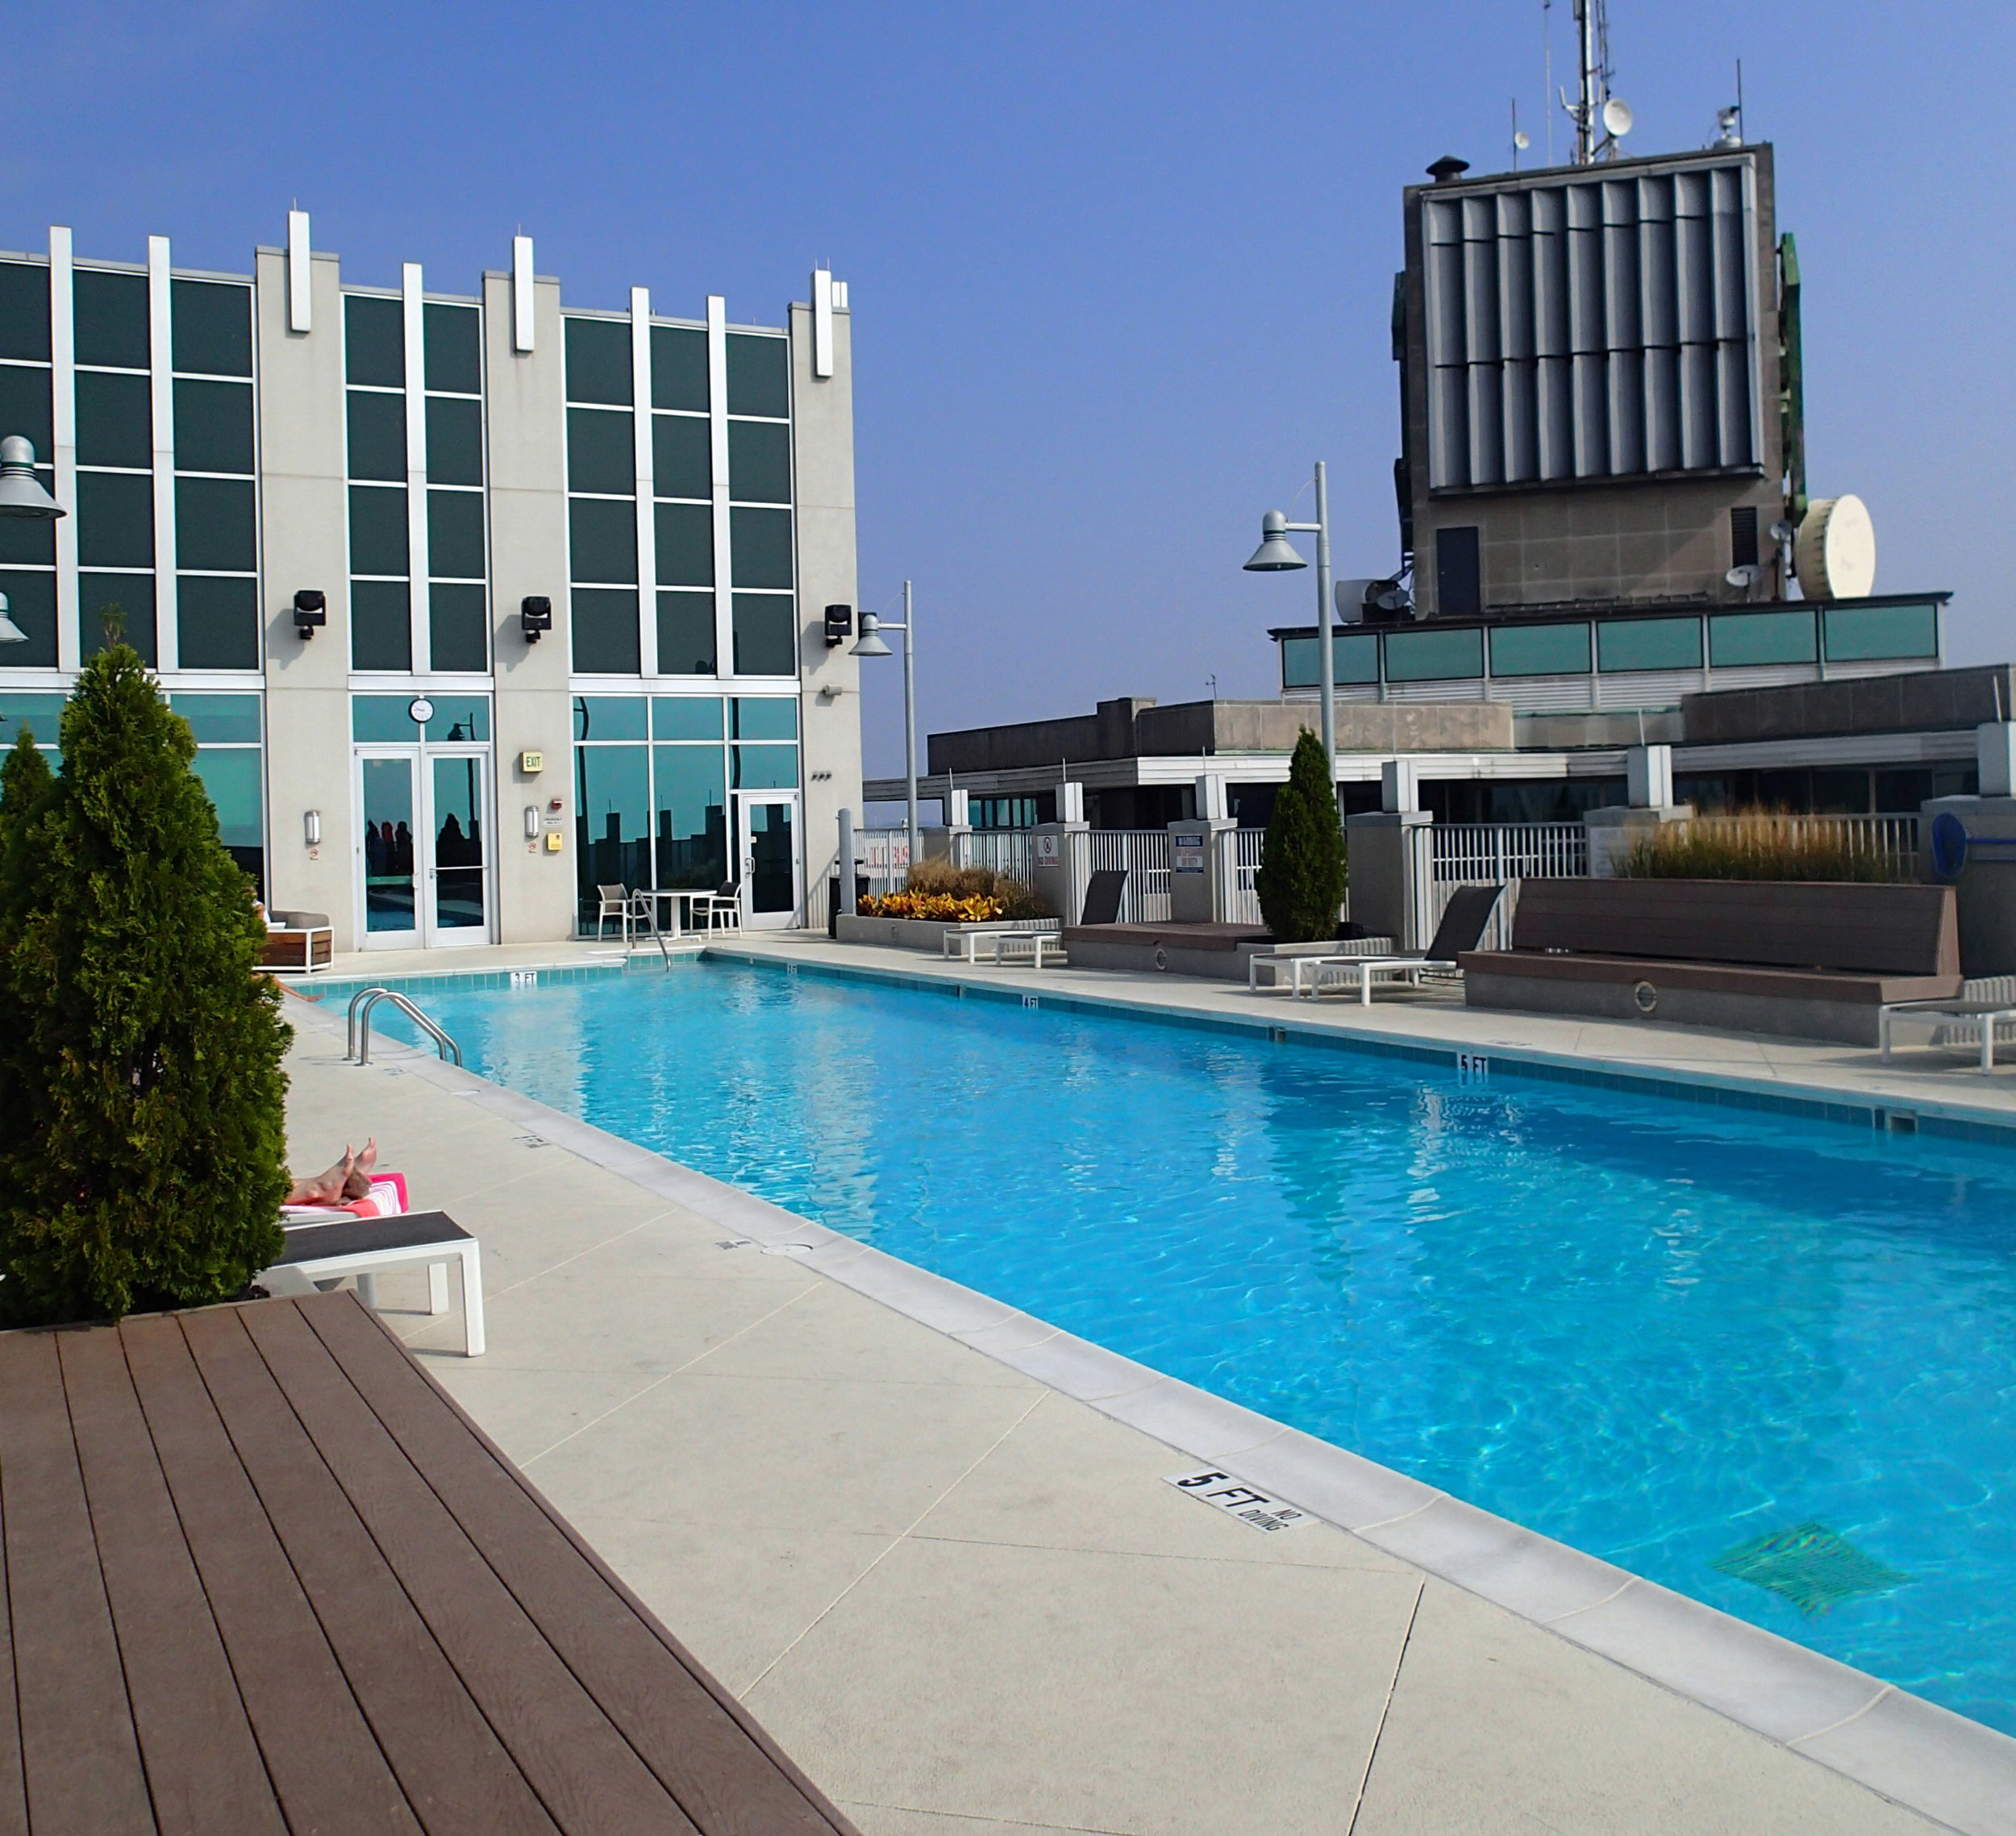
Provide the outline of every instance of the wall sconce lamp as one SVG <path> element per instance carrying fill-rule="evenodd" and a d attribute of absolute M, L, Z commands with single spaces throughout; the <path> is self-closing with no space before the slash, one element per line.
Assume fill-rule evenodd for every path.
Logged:
<path fill-rule="evenodd" d="M 304 641 L 312 638 L 316 629 L 327 624 L 326 595 L 320 590 L 303 589 L 295 592 L 293 602 L 293 618 L 298 636 Z"/>
<path fill-rule="evenodd" d="M 523 597 L 521 602 L 521 624 L 525 640 L 528 645 L 537 643 L 541 635 L 552 628 L 552 601 L 548 596 L 533 595 Z"/>
<path fill-rule="evenodd" d="M 320 810 L 312 809 L 305 812 L 304 819 L 305 845 L 310 848 L 319 847 L 322 841 L 322 821 Z"/>
<path fill-rule="evenodd" d="M 827 605 L 824 610 L 824 635 L 826 646 L 830 648 L 837 647 L 853 632 L 853 609 L 850 604 L 837 603 Z"/>
<path fill-rule="evenodd" d="M 537 805 L 527 805 L 523 811 L 523 827 L 525 838 L 529 841 L 536 841 L 541 831 L 540 812 Z"/>

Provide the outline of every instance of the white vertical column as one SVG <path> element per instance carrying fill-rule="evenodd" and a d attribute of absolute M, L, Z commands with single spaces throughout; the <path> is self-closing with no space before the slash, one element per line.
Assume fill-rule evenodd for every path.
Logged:
<path fill-rule="evenodd" d="M 412 666 L 416 673 L 431 670 L 431 618 L 429 611 L 424 379 L 424 324 L 422 264 L 410 263 L 402 265 L 402 294 L 405 363 L 406 454 L 408 498 L 410 589 Z"/>
<path fill-rule="evenodd" d="M 157 670 L 171 671 L 178 667 L 178 638 L 172 352 L 172 294 L 169 242 L 166 237 L 149 236 L 148 250 L 155 571 L 154 611 Z"/>
<path fill-rule="evenodd" d="M 706 305 L 710 412 L 716 635 L 717 674 L 726 677 L 734 673 L 729 465 L 727 409 L 727 360 L 724 296 L 707 296 Z"/>
<path fill-rule="evenodd" d="M 835 305 L 833 278 L 830 270 L 823 267 L 814 270 L 811 278 L 814 334 L 812 370 L 815 379 L 829 380 L 833 374 L 834 363 L 833 315 Z"/>
<path fill-rule="evenodd" d="M 56 520 L 55 533 L 57 664 L 64 671 L 76 671 L 81 665 L 78 604 L 77 463 L 75 414 L 73 238 L 69 227 L 52 226 L 49 232 L 53 454 L 55 495 L 68 514 Z"/>
<path fill-rule="evenodd" d="M 649 295 L 647 289 L 633 287 L 631 296 L 634 442 L 636 510 L 636 564 L 639 601 L 641 671 L 648 677 L 659 672 L 656 596 L 654 477 Z"/>
<path fill-rule="evenodd" d="M 289 331 L 297 334 L 306 334 L 312 329 L 312 271 L 309 213 L 296 209 L 289 211 L 286 260 Z"/>
<path fill-rule="evenodd" d="M 535 269 L 532 238 L 521 234 L 513 238 L 512 274 L 512 310 L 513 350 L 519 354 L 531 354 L 535 349 Z"/>

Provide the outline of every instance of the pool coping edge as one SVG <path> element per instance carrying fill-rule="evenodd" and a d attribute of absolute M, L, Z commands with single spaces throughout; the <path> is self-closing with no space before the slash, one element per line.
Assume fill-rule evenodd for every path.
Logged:
<path fill-rule="evenodd" d="M 2016 1738 L 1331 1443 L 1110 1351 L 1014 1308 L 419 1050 L 386 1041 L 381 1069 L 419 1076 L 736 1235 L 778 1252 L 1188 1456 L 1227 1468 L 1339 1529 L 1916 1812 L 1971 1836 L 2001 1836 L 2016 1825 Z M 343 1023 L 329 1009 L 313 1009 L 310 1024 L 333 1035 Z"/>

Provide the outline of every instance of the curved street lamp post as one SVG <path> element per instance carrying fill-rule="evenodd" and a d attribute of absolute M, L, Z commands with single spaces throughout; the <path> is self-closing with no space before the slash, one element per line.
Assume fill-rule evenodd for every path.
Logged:
<path fill-rule="evenodd" d="M 1318 606 L 1317 626 L 1321 705 L 1321 736 L 1333 794 L 1336 794 L 1336 755 L 1331 549 L 1327 510 L 1327 466 L 1318 460 L 1314 471 L 1316 519 L 1314 522 L 1291 522 L 1281 511 L 1270 510 L 1263 516 L 1263 537 L 1260 545 L 1244 566 L 1245 572 L 1286 572 L 1308 565 L 1285 538 L 1288 533 L 1310 532 L 1316 536 L 1317 590 Z"/>

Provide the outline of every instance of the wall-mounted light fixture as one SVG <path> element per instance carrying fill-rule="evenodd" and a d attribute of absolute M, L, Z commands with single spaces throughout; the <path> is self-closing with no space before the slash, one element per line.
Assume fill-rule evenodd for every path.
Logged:
<path fill-rule="evenodd" d="M 304 813 L 304 829 L 305 845 L 310 848 L 319 847 L 322 841 L 322 821 L 320 810 L 310 809 Z"/>
<path fill-rule="evenodd" d="M 298 636 L 304 641 L 311 639 L 316 629 L 327 624 L 326 596 L 321 590 L 303 589 L 295 592 L 293 602 L 293 618 Z"/>
<path fill-rule="evenodd" d="M 824 633 L 826 646 L 830 648 L 839 647 L 853 632 L 853 609 L 848 603 L 828 604 L 824 609 Z"/>
<path fill-rule="evenodd" d="M 528 805 L 523 807 L 523 828 L 526 839 L 536 841 L 541 831 L 540 812 L 537 805 Z"/>
<path fill-rule="evenodd" d="M 529 644 L 538 643 L 540 635 L 552 629 L 552 613 L 551 598 L 542 595 L 530 595 L 521 600 L 521 625 L 525 640 Z"/>

